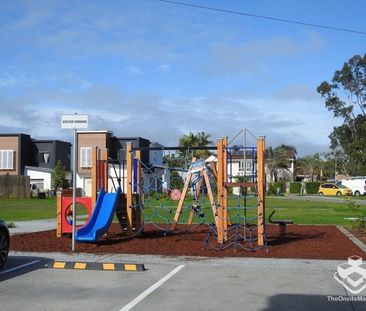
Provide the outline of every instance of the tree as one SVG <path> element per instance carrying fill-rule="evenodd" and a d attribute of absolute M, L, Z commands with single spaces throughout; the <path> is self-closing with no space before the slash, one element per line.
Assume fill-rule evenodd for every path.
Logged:
<path fill-rule="evenodd" d="M 281 169 L 287 169 L 291 164 L 289 160 L 295 156 L 297 152 L 295 147 L 286 144 L 282 144 L 274 148 L 270 147 L 266 149 L 265 153 L 267 168 L 271 176 L 271 181 L 278 181 L 278 171 Z"/>
<path fill-rule="evenodd" d="M 173 189 L 178 189 L 182 190 L 184 185 L 184 182 L 182 178 L 177 171 L 172 171 L 171 174 L 171 179 L 170 188 Z"/>
<path fill-rule="evenodd" d="M 207 150 L 195 150 L 189 151 L 189 148 L 194 147 L 205 147 L 211 144 L 213 142 L 209 139 L 211 135 L 207 134 L 203 131 L 202 131 L 195 134 L 189 131 L 189 134 L 181 136 L 179 140 L 179 147 L 181 147 L 180 153 L 181 155 L 185 155 L 187 150 L 188 150 L 188 155 L 190 158 L 194 156 L 195 157 L 199 159 L 208 157 L 211 153 Z"/>
<path fill-rule="evenodd" d="M 65 169 L 60 160 L 59 159 L 56 165 L 52 174 L 53 184 L 55 189 L 59 188 L 63 188 L 67 187 L 67 180 L 65 179 L 66 175 L 66 173 Z"/>
<path fill-rule="evenodd" d="M 337 149 L 325 154 L 326 161 L 325 166 L 325 176 L 327 176 L 332 178 L 336 178 L 336 175 L 340 173 L 345 173 L 352 170 L 351 168 L 347 168 L 350 164 L 351 166 L 349 157 L 345 154 L 343 150 L 338 148 L 339 149 Z"/>
<path fill-rule="evenodd" d="M 314 181 L 314 175 L 317 175 L 321 177 L 323 176 L 324 161 L 321 157 L 319 153 L 317 153 L 313 155 L 308 155 L 304 157 L 297 159 L 296 164 L 296 174 L 308 175 L 311 176 L 311 181 Z"/>
<path fill-rule="evenodd" d="M 343 172 L 357 175 L 366 174 L 366 53 L 363 57 L 359 55 L 355 55 L 344 64 L 341 70 L 336 70 L 331 83 L 324 81 L 317 88 L 318 93 L 325 99 L 325 105 L 328 110 L 333 112 L 334 117 L 343 119 L 343 124 L 337 127 L 334 127 L 332 132 L 329 136 L 331 143 L 331 149 L 335 150 L 340 148 L 349 159 L 349 163 L 346 166 L 347 171 Z"/>

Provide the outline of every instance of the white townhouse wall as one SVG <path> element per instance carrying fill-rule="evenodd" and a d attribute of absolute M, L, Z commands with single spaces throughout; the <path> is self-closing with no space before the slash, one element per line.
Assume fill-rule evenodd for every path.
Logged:
<path fill-rule="evenodd" d="M 24 175 L 29 176 L 30 176 L 30 184 L 36 184 L 40 190 L 51 190 L 53 189 L 52 178 L 52 171 L 54 171 L 50 169 L 31 167 L 27 167 L 26 165 Z"/>

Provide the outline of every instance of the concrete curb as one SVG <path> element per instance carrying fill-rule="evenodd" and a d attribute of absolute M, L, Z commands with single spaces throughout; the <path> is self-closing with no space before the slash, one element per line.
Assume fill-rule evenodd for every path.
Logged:
<path fill-rule="evenodd" d="M 337 226 L 338 229 L 347 237 L 362 250 L 366 253 L 366 245 L 360 240 L 347 230 L 343 227 L 341 226 Z"/>
<path fill-rule="evenodd" d="M 181 264 L 200 266 L 215 265 L 229 265 L 244 266 L 257 267 L 259 268 L 263 266 L 282 267 L 296 266 L 304 264 L 309 264 L 321 267 L 326 267 L 330 265 L 335 266 L 344 262 L 343 260 L 331 259 L 301 259 L 279 258 L 234 257 L 220 257 L 214 258 L 210 257 L 188 256 L 172 256 L 150 255 L 128 254 L 101 254 L 79 253 L 43 253 L 27 252 L 11 251 L 8 255 L 13 256 L 31 257 L 32 258 L 41 256 L 48 259 L 52 263 L 53 261 L 90 262 L 108 263 L 109 262 L 121 262 L 129 264 L 139 262 L 142 264 L 152 266 L 158 264 L 174 265 Z"/>

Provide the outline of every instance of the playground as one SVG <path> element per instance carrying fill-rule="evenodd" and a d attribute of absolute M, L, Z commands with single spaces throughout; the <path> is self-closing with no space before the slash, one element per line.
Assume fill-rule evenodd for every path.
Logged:
<path fill-rule="evenodd" d="M 94 148 L 92 158 L 92 197 L 77 197 L 76 217 L 75 253 L 71 251 L 73 208 L 70 192 L 58 193 L 55 208 L 56 220 L 54 229 L 40 232 L 12 235 L 10 262 L 4 285 L 18 289 L 3 295 L 2 302 L 7 309 L 26 304 L 33 310 L 39 310 L 38 301 L 63 310 L 66 296 L 69 305 L 77 306 L 79 310 L 129 310 L 136 306 L 136 310 L 187 310 L 187 300 L 194 309 L 210 310 L 226 308 L 230 301 L 230 309 L 242 308 L 268 310 L 307 310 L 315 306 L 323 310 L 364 310 L 364 302 L 331 304 L 327 297 L 344 295 L 344 288 L 333 279 L 334 270 L 349 257 L 356 255 L 365 257 L 365 245 L 357 246 L 341 228 L 334 225 L 298 225 L 294 219 L 284 217 L 285 204 L 275 209 L 266 209 L 264 161 L 264 138 L 259 138 L 253 146 L 231 146 L 227 139 L 220 139 L 215 146 L 205 150 L 214 153 L 201 159 L 193 152 L 203 150 L 184 150 L 185 158 L 172 157 L 176 165 L 168 167 L 152 167 L 143 161 L 145 150 L 128 145 L 122 163 L 110 158 L 105 151 Z M 143 263 L 147 270 L 143 272 L 110 272 L 87 270 L 77 271 L 84 260 L 90 263 L 112 262 Z M 60 258 L 69 260 L 74 270 L 42 269 Z M 234 165 L 235 158 L 240 159 L 246 174 L 240 176 Z M 314 206 L 309 213 L 325 213 Z M 29 273 L 21 272 L 24 265 L 33 270 Z M 13 270 L 20 274 L 25 274 L 21 277 L 12 277 Z M 334 212 L 343 217 L 343 209 Z"/>
<path fill-rule="evenodd" d="M 92 197 L 76 197 L 77 209 L 83 208 L 86 214 L 84 221 L 78 220 L 75 234 L 76 246 L 75 251 L 86 253 L 146 254 L 170 256 L 247 257 L 318 259 L 337 259 L 342 260 L 353 255 L 364 256 L 364 251 L 357 246 L 336 226 L 296 225 L 292 219 L 280 219 L 281 211 L 266 212 L 266 206 L 264 157 L 265 143 L 264 137 L 251 137 L 253 144 L 248 146 L 247 131 L 237 133 L 233 139 L 223 138 L 218 140 L 216 146 L 183 149 L 178 147 L 134 147 L 131 143 L 127 143 L 121 161 L 109 158 L 108 151 L 93 148 L 91 156 Z M 70 252 L 73 212 L 72 199 L 68 190 L 57 194 L 57 223 L 56 230 L 13 236 L 11 246 L 13 250 L 29 252 Z M 148 152 L 159 150 L 170 165 L 152 165 L 146 160 Z M 234 140 L 244 135 L 243 144 L 235 144 Z M 80 210 L 75 213 L 80 216 Z"/>

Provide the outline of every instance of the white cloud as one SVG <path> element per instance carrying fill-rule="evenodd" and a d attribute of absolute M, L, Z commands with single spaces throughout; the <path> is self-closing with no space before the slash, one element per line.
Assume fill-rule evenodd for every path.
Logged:
<path fill-rule="evenodd" d="M 35 77 L 29 76 L 29 75 L 17 72 L 13 73 L 7 72 L 0 72 L 0 87 L 4 88 L 25 87 L 29 87 L 34 85 L 37 83 L 37 79 Z"/>
<path fill-rule="evenodd" d="M 126 73 L 129 75 L 133 76 L 142 74 L 142 72 L 143 72 L 141 68 L 136 66 L 130 66 L 126 67 Z"/>
<path fill-rule="evenodd" d="M 264 39 L 247 40 L 243 41 L 242 37 L 225 38 L 217 43 L 211 45 L 210 53 L 205 65 L 205 71 L 211 74 L 223 74 L 223 75 L 244 73 L 247 74 L 259 74 L 268 73 L 273 67 L 277 60 L 293 58 L 305 53 L 312 53 L 317 51 L 323 47 L 323 41 L 321 36 L 315 32 L 307 32 L 303 37 L 295 38 L 288 36 L 269 37 Z"/>
<path fill-rule="evenodd" d="M 0 104 L 3 108 L 1 119 L 3 127 L 12 132 L 20 129 L 37 137 L 61 137 L 65 135 L 59 127 L 60 116 L 64 113 L 87 113 L 90 117 L 90 129 L 111 129 L 117 136 L 141 136 L 168 145 L 176 145 L 180 136 L 190 131 L 204 131 L 211 134 L 214 141 L 220 137 L 227 136 L 231 137 L 241 129 L 247 128 L 252 132 L 259 136 L 263 135 L 267 137 L 267 145 L 285 143 L 295 145 L 301 154 L 317 151 L 328 144 L 327 136 L 330 132 L 333 124 L 332 119 L 324 117 L 320 110 L 325 109 L 321 105 L 317 108 L 319 113 L 307 112 L 307 107 L 304 103 L 313 104 L 309 101 L 289 99 L 285 101 L 277 98 L 252 98 L 244 99 L 237 97 L 185 97 L 165 99 L 155 95 L 125 95 L 113 88 L 92 87 L 76 93 L 71 93 L 60 91 L 34 92 L 25 96 L 10 99 L 0 98 Z"/>
<path fill-rule="evenodd" d="M 161 72 L 170 72 L 171 68 L 168 64 L 163 64 L 159 66 L 158 70 Z"/>

